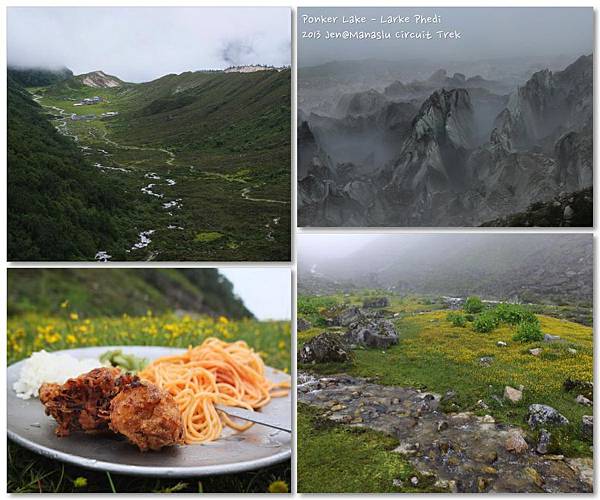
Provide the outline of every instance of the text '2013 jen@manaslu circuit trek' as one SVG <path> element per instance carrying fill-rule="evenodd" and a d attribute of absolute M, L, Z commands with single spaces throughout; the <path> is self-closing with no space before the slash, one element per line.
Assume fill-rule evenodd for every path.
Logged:
<path fill-rule="evenodd" d="M 418 29 L 394 30 L 386 29 L 387 26 L 411 25 L 415 26 L 432 25 L 442 26 L 442 16 L 436 14 L 432 15 L 387 15 L 375 16 L 353 15 L 316 15 L 302 14 L 299 21 L 304 25 L 313 28 L 309 30 L 302 30 L 301 35 L 302 39 L 327 40 L 385 40 L 396 39 L 401 40 L 405 39 L 416 40 L 456 40 L 462 38 L 462 32 L 454 29 Z M 330 25 L 358 28 L 356 29 L 330 30 L 313 29 L 320 26 L 327 26 Z"/>

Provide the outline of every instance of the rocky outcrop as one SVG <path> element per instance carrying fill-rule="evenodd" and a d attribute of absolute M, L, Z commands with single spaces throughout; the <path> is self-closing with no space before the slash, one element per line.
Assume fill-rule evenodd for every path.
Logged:
<path fill-rule="evenodd" d="M 351 353 L 338 334 L 325 332 L 318 335 L 305 343 L 298 353 L 298 361 L 305 364 L 324 363 L 330 362 L 341 363 L 349 362 L 353 359 Z"/>
<path fill-rule="evenodd" d="M 343 336 L 343 340 L 351 346 L 362 346 L 372 348 L 387 348 L 398 343 L 398 334 L 392 322 L 387 320 L 378 320 L 365 319 L 352 323 L 349 327 L 347 331 Z"/>
<path fill-rule="evenodd" d="M 390 303 L 389 299 L 386 297 L 379 297 L 375 298 L 370 298 L 364 299 L 363 304 L 363 308 L 382 308 L 387 307 L 391 304 Z"/>
<path fill-rule="evenodd" d="M 297 331 L 300 332 L 310 329 L 312 325 L 309 321 L 303 318 L 298 318 L 297 321 Z"/>
<path fill-rule="evenodd" d="M 98 88 L 111 88 L 123 86 L 123 82 L 118 78 L 107 74 L 102 71 L 95 71 L 86 74 L 78 75 L 76 78 L 84 85 L 89 87 Z"/>

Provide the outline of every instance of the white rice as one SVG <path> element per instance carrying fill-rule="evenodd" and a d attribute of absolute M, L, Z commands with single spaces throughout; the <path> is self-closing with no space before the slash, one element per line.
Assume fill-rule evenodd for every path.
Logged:
<path fill-rule="evenodd" d="M 56 383 L 63 384 L 70 378 L 74 378 L 95 368 L 102 367 L 102 363 L 97 359 L 90 358 L 82 359 L 78 359 L 68 354 L 49 353 L 43 350 L 34 353 L 25 362 L 21 370 L 19 380 L 13 384 L 13 388 L 16 392 L 18 397 L 22 399 L 28 399 L 39 396 L 39 389 L 43 383 Z"/>

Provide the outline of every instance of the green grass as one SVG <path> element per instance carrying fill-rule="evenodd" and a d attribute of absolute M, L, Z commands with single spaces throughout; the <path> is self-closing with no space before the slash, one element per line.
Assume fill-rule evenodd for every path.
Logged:
<path fill-rule="evenodd" d="M 260 353 L 266 364 L 287 372 L 291 370 L 290 347 L 291 335 L 289 322 L 262 322 L 247 319 L 235 321 L 224 318 L 178 316 L 171 314 L 155 315 L 150 311 L 144 316 L 86 317 L 67 306 L 61 314 L 38 314 L 32 313 L 10 317 L 7 326 L 7 360 L 9 364 L 29 356 L 31 352 L 43 349 L 50 351 L 77 347 L 123 345 L 158 345 L 181 347 L 198 344 L 211 335 L 228 341 L 243 340 Z M 276 481 L 283 481 L 290 485 L 291 465 L 287 462 L 252 472 L 232 475 L 201 478 L 140 478 L 114 474 L 110 476 L 78 467 L 64 465 L 60 462 L 43 458 L 9 442 L 8 451 L 8 492 L 113 492 L 112 482 L 117 492 L 159 492 L 163 491 L 200 492 L 267 492 L 270 484 Z M 87 484 L 78 488 L 73 482 L 80 477 L 85 479 Z"/>
<path fill-rule="evenodd" d="M 399 445 L 396 439 L 375 431 L 334 424 L 318 416 L 316 411 L 305 405 L 299 403 L 297 412 L 298 452 L 298 493 L 379 493 L 435 491 L 430 481 L 420 476 L 401 454 L 391 451 Z M 416 489 L 410 485 L 410 478 L 414 476 L 419 477 L 419 485 Z M 394 479 L 402 481 L 404 486 L 393 486 Z"/>
<path fill-rule="evenodd" d="M 93 259 L 96 250 L 106 250 L 114 260 L 211 261 L 285 261 L 290 259 L 291 206 L 290 201 L 290 72 L 284 71 L 249 75 L 200 72 L 169 75 L 152 82 L 105 89 L 90 88 L 68 81 L 44 88 L 29 89 L 42 96 L 41 105 L 61 108 L 67 112 L 66 126 L 69 133 L 78 136 L 78 144 L 91 148 L 84 153 L 89 162 L 128 171 L 93 168 L 94 175 L 108 178 L 126 193 L 133 208 L 127 211 L 127 217 L 115 221 L 121 237 L 92 250 L 86 249 L 86 256 L 77 255 L 77 260 Z M 139 232 L 154 229 L 151 243 L 147 248 L 131 250 Z M 96 95 L 103 97 L 101 104 L 74 106 L 81 99 Z M 164 197 L 159 198 L 142 193 L 141 188 L 152 182 L 156 183 L 156 191 Z M 209 241 L 195 239 L 199 233 L 221 233 L 223 237 Z M 71 121 L 70 113 L 97 115 L 89 121 Z M 180 208 L 166 209 L 162 204 L 181 198 Z M 59 123 L 56 111 L 46 107 L 44 111 L 54 123 Z M 151 171 L 163 178 L 158 182 L 143 177 Z M 101 118 L 101 113 L 115 110 L 119 116 Z M 176 179 L 176 185 L 170 186 L 165 183 L 166 178 Z M 248 196 L 266 202 L 244 198 L 244 190 L 248 190 Z"/>

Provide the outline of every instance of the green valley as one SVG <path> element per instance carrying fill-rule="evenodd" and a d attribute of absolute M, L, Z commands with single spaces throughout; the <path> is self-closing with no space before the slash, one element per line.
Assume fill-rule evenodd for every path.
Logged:
<path fill-rule="evenodd" d="M 14 150 L 14 157 L 9 157 L 9 259 L 14 260 L 64 260 L 259 261 L 285 261 L 290 259 L 291 210 L 290 199 L 290 69 L 273 69 L 248 73 L 216 71 L 190 72 L 166 76 L 147 83 L 128 83 L 99 71 L 73 77 L 47 85 L 27 88 L 30 96 L 40 107 L 27 103 L 35 112 L 35 117 L 20 117 L 19 126 L 48 120 L 59 133 L 64 150 L 78 156 L 77 175 L 87 178 L 85 183 L 78 183 L 68 174 L 63 176 L 60 185 L 67 183 L 85 199 L 76 206 L 69 206 L 70 199 L 52 200 L 52 193 L 42 188 L 28 194 L 32 202 L 18 210 L 11 208 L 19 203 L 13 197 L 11 178 L 23 176 L 14 172 L 25 140 L 21 137 L 10 140 L 11 129 L 17 128 L 12 113 L 18 114 L 23 104 L 9 106 L 9 150 Z M 42 196 L 65 207 L 67 211 L 99 210 L 111 230 L 93 230 L 85 245 L 58 253 L 42 243 L 39 231 L 31 235 L 30 217 L 39 220 L 41 225 L 51 214 L 47 211 L 38 212 L 37 198 Z M 79 233 L 89 232 L 89 225 L 80 221 L 71 228 L 57 229 L 55 237 L 70 241 Z M 92 200 L 96 184 L 107 187 L 112 200 L 100 204 Z M 44 169 L 29 162 L 27 175 L 35 179 Z M 36 252 L 27 252 L 22 240 L 35 239 Z M 27 96 L 21 91 L 20 99 L 26 102 Z"/>

